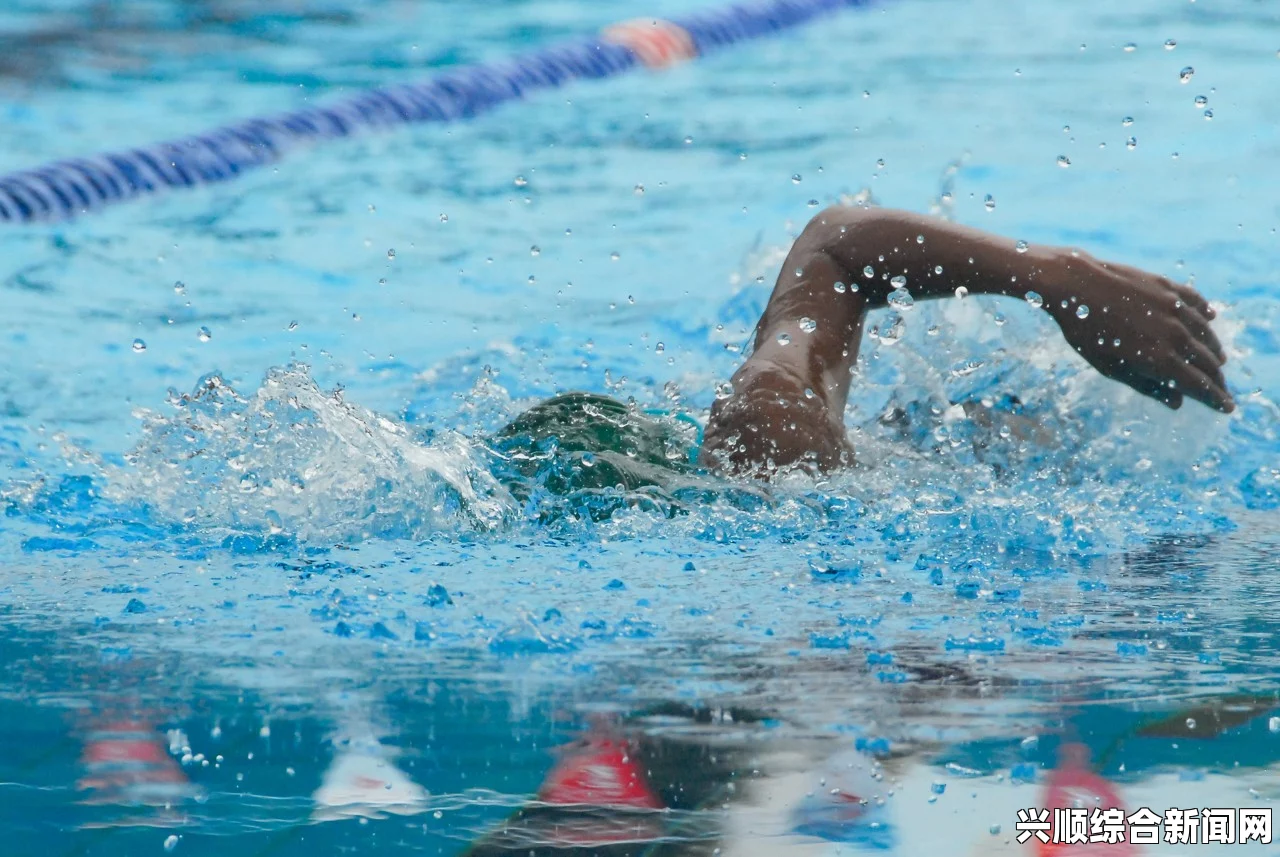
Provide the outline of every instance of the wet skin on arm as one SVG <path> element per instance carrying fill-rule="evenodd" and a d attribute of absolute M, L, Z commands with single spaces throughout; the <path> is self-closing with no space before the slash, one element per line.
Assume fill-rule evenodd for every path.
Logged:
<path fill-rule="evenodd" d="M 842 421 L 867 311 L 886 305 L 899 276 L 915 300 L 952 296 L 962 286 L 968 293 L 1007 296 L 1028 303 L 1027 292 L 1041 295 L 1040 307 L 1056 321 L 1068 343 L 1098 371 L 1176 409 L 1187 396 L 1226 413 L 1235 409 L 1221 370 L 1227 356 L 1209 324 L 1216 313 L 1195 289 L 1127 265 L 1103 262 L 1076 248 L 1025 245 L 968 227 L 904 211 L 842 206 L 825 209 L 811 221 L 793 245 L 756 330 L 753 352 L 731 378 L 733 393 L 713 406 L 701 453 L 702 466 L 761 477 L 795 465 L 826 472 L 854 461 Z"/>

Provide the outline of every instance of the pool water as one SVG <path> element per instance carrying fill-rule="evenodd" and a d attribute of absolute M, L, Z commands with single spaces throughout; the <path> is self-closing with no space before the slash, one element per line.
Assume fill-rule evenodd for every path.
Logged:
<path fill-rule="evenodd" d="M 1049 805 L 1051 786 L 1092 768 L 1127 807 L 1273 807 L 1280 801 L 1280 581 L 1280 337 L 1272 96 L 1280 79 L 1280 12 L 1256 2 L 1012 5 L 994 0 L 900 0 L 858 10 L 675 68 L 549 91 L 471 121 L 324 144 L 227 185 L 132 202 L 78 221 L 0 231 L 0 817 L 7 854 L 962 854 L 1034 853 L 1015 842 L 1018 809 Z M 761 488 L 706 476 L 677 496 L 511 491 L 490 436 L 532 403 L 575 389 L 701 417 L 735 367 L 789 243 L 820 205 L 869 196 L 884 205 L 930 211 L 1022 241 L 1064 243 L 1195 283 L 1218 307 L 1237 412 L 1226 418 L 1194 404 L 1170 412 L 1092 374 L 1030 307 L 970 297 L 872 317 L 848 417 L 861 465 L 853 472 Z M 575 38 L 621 18 L 701 9 L 696 2 L 268 2 L 19 3 L 0 11 L 0 172 L 166 138 Z"/>

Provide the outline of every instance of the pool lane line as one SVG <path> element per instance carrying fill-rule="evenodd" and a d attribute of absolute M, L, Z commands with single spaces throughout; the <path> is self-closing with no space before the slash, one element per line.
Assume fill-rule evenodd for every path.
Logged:
<path fill-rule="evenodd" d="M 773 34 L 845 8 L 870 5 L 873 0 L 760 0 L 694 14 L 677 20 L 638 19 L 613 25 L 590 39 L 558 45 L 498 63 L 476 65 L 445 72 L 429 80 L 370 90 L 331 104 L 245 120 L 201 133 L 144 147 L 58 161 L 0 176 L 0 224 L 65 220 L 116 203 L 165 191 L 229 181 L 242 174 L 279 161 L 287 152 L 307 144 L 415 123 L 460 121 L 538 91 L 560 87 L 574 81 L 609 78 L 639 67 L 658 69 L 695 59 L 715 50 Z"/>

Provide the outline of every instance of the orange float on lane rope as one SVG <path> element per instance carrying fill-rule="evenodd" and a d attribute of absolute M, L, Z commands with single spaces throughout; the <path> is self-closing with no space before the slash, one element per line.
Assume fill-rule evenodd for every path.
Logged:
<path fill-rule="evenodd" d="M 658 19 L 635 19 L 607 27 L 601 35 L 605 42 L 627 47 L 649 68 L 662 68 L 696 58 L 697 52 L 693 39 L 687 30 L 671 22 Z"/>

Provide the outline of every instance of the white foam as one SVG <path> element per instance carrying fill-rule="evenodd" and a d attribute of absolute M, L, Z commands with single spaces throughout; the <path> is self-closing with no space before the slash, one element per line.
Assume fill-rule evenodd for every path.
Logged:
<path fill-rule="evenodd" d="M 325 393 L 317 385 L 303 364 L 269 370 L 261 386 L 246 398 L 214 376 L 204 379 L 192 396 L 172 397 L 173 414 L 145 413 L 142 438 L 126 457 L 126 466 L 105 466 L 108 496 L 117 502 L 143 502 L 161 520 L 208 529 L 289 535 L 304 541 L 332 542 L 377 536 L 419 538 L 443 531 L 500 526 L 514 503 L 485 467 L 483 451 L 455 432 L 441 432 L 425 443 L 401 423 L 344 401 L 340 392 Z"/>

